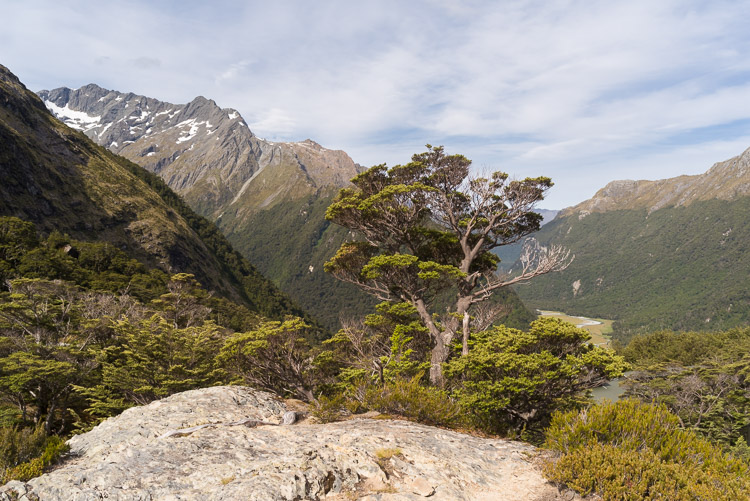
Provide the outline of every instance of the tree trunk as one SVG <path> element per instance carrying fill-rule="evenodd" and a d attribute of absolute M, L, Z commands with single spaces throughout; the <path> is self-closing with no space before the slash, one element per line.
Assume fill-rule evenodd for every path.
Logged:
<path fill-rule="evenodd" d="M 421 319 L 427 327 L 430 335 L 435 344 L 431 351 L 430 373 L 430 382 L 434 385 L 442 387 L 444 384 L 442 369 L 442 365 L 448 358 L 450 346 L 455 330 L 446 329 L 445 331 L 441 331 L 434 322 L 430 314 L 425 305 L 423 300 L 419 299 L 413 302 Z"/>
<path fill-rule="evenodd" d="M 49 407 L 44 423 L 45 435 L 51 435 L 52 424 L 54 417 L 55 405 L 53 402 Z"/>
<path fill-rule="evenodd" d="M 445 342 L 442 335 L 437 335 L 436 343 L 431 352 L 430 379 L 431 384 L 436 386 L 443 387 L 445 382 L 443 377 L 442 364 L 448 359 L 450 345 Z"/>
<path fill-rule="evenodd" d="M 470 334 L 470 316 L 468 312 L 464 312 L 463 316 L 462 331 L 463 335 L 462 350 L 462 356 L 468 356 L 469 352 L 468 342 Z"/>

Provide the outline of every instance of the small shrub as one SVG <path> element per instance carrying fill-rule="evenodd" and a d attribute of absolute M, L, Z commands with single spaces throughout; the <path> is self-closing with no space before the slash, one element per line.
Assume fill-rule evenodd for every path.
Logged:
<path fill-rule="evenodd" d="M 316 418 L 322 423 L 326 423 L 338 421 L 342 419 L 344 415 L 348 414 L 346 407 L 346 398 L 342 395 L 336 395 L 332 397 L 321 395 L 318 399 L 310 404 L 310 412 L 312 416 Z"/>
<path fill-rule="evenodd" d="M 734 457 L 742 460 L 749 464 L 750 464 L 750 446 L 742 436 L 737 439 L 735 444 L 729 449 L 729 453 Z"/>
<path fill-rule="evenodd" d="M 399 448 L 382 448 L 384 449 L 379 449 L 375 451 L 376 457 L 380 460 L 388 460 L 393 457 L 402 455 L 402 450 Z"/>
<path fill-rule="evenodd" d="M 669 412 L 664 405 L 649 405 L 630 400 L 594 406 L 580 412 L 555 413 L 548 431 L 545 446 L 562 454 L 559 458 L 545 464 L 545 472 L 552 480 L 563 483 L 585 495 L 595 491 L 606 499 L 644 500 L 649 499 L 692 500 L 741 500 L 750 490 L 747 465 L 724 454 L 721 450 L 691 431 L 680 428 L 678 418 Z"/>
<path fill-rule="evenodd" d="M 423 386 L 419 383 L 420 375 L 411 380 L 388 383 L 382 386 L 368 384 L 357 392 L 361 394 L 361 403 L 364 408 L 394 415 L 405 417 L 425 424 L 451 427 L 461 424 L 463 417 L 461 407 L 445 392 L 436 388 Z"/>
<path fill-rule="evenodd" d="M 67 451 L 68 447 L 63 439 L 57 436 L 46 436 L 42 425 L 35 428 L 0 428 L 0 483 L 5 483 L 11 480 L 26 481 L 42 474 L 47 467 L 56 462 L 63 453 Z"/>

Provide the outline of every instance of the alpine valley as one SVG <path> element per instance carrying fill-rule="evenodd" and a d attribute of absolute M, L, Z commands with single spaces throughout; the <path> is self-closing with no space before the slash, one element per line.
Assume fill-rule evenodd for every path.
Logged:
<path fill-rule="evenodd" d="M 342 151 L 326 149 L 310 139 L 300 142 L 271 142 L 255 136 L 237 110 L 220 108 L 214 101 L 199 96 L 188 104 L 177 105 L 138 95 L 113 91 L 90 84 L 74 90 L 65 87 L 38 93 L 50 111 L 69 126 L 81 131 L 97 143 L 157 174 L 197 212 L 215 223 L 237 249 L 267 277 L 330 330 L 337 330 L 342 318 L 359 318 L 372 311 L 375 301 L 356 287 L 339 281 L 323 271 L 323 264 L 332 257 L 347 236 L 347 231 L 325 220 L 325 211 L 339 190 L 364 169 Z M 500 297 L 513 305 L 510 321 L 517 325 L 527 324 L 534 317 L 520 302 L 512 291 L 502 291 Z"/>
<path fill-rule="evenodd" d="M 200 97 L 182 106 L 96 87 L 31 92 L 6 68 L 0 65 L 0 501 L 43 499 L 312 499 L 558 500 L 567 499 L 745 499 L 750 487 L 750 326 L 750 221 L 750 152 L 714 166 L 705 174 L 658 181 L 614 181 L 588 201 L 563 211 L 536 212 L 552 181 L 545 176 L 515 180 L 502 173 L 472 180 L 469 159 L 430 145 L 405 165 L 364 169 L 342 151 L 329 150 L 311 140 L 290 144 L 256 138 L 238 112 Z M 518 291 L 530 306 L 616 320 L 614 338 L 630 344 L 612 347 L 592 341 L 591 332 L 557 318 L 535 318 L 510 285 L 527 281 Z M 596 404 L 592 392 L 618 378 L 628 399 Z M 547 248 L 526 261 L 515 244 L 533 233 Z M 524 263 L 519 275 L 494 274 L 498 260 Z M 669 332 L 656 329 L 694 329 L 701 332 Z M 378 306 L 363 290 L 385 300 Z"/>
<path fill-rule="evenodd" d="M 561 244 L 571 249 L 576 258 L 565 271 L 540 277 L 531 283 L 517 288 L 518 293 L 530 307 L 563 310 L 571 314 L 615 319 L 615 337 L 626 343 L 635 333 L 662 329 L 685 330 L 719 330 L 747 324 L 750 319 L 750 192 L 750 148 L 738 156 L 715 164 L 704 174 L 653 181 L 613 181 L 603 188 L 591 199 L 562 211 L 534 236 L 543 244 Z"/>

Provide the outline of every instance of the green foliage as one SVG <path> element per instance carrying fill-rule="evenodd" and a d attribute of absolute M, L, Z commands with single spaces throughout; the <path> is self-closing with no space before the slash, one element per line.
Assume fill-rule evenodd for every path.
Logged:
<path fill-rule="evenodd" d="M 451 359 L 445 366 L 445 374 L 456 388 L 454 392 L 465 411 L 479 428 L 496 433 L 525 429 L 531 431 L 546 423 L 553 411 L 574 407 L 582 402 L 581 392 L 604 384 L 607 380 L 620 375 L 627 369 L 627 364 L 610 350 L 588 344 L 589 335 L 585 330 L 553 318 L 543 318 L 532 323 L 529 332 L 499 326 L 473 334 L 468 355 Z"/>
<path fill-rule="evenodd" d="M 750 447 L 744 437 L 740 436 L 737 440 L 735 444 L 729 449 L 729 453 L 735 458 L 740 459 L 744 461 L 750 465 Z"/>
<path fill-rule="evenodd" d="M 376 306 L 377 313 L 368 315 L 363 323 L 347 325 L 324 343 L 325 351 L 318 355 L 319 359 L 326 356 L 330 358 L 330 363 L 336 367 L 345 369 L 341 376 L 344 381 L 365 377 L 380 384 L 412 378 L 428 369 L 430 365 L 426 362 L 430 348 L 430 341 L 426 330 L 417 317 L 415 308 L 410 303 L 395 303 L 383 302 Z"/>
<path fill-rule="evenodd" d="M 313 392 L 315 371 L 314 358 L 308 341 L 312 334 L 312 327 L 299 318 L 290 318 L 282 322 L 275 321 L 262 323 L 256 330 L 233 334 L 226 339 L 218 356 L 219 363 L 239 382 L 281 395 L 292 395 L 310 401 L 314 399 Z"/>
<path fill-rule="evenodd" d="M 730 457 L 693 432 L 679 428 L 679 419 L 670 413 L 665 406 L 644 404 L 631 400 L 593 406 L 580 412 L 574 411 L 554 413 L 544 445 L 560 454 L 560 458 L 545 465 L 545 472 L 551 479 L 568 485 L 584 495 L 595 491 L 606 499 L 624 499 L 729 500 L 742 499 L 750 488 L 748 465 Z"/>
<path fill-rule="evenodd" d="M 11 217 L 0 217 L 0 231 L 8 290 L 0 293 L 0 401 L 5 416 L 10 405 L 18 411 L 3 421 L 9 423 L 43 422 L 48 434 L 54 430 L 66 434 L 72 427 L 83 429 L 136 403 L 144 403 L 178 391 L 217 383 L 226 379 L 214 360 L 223 343 L 224 325 L 245 329 L 259 325 L 260 317 L 246 307 L 206 292 L 192 275 L 183 273 L 169 276 L 158 270 L 152 270 L 106 242 L 81 242 L 54 231 L 46 238 L 37 240 L 33 225 Z"/>
<path fill-rule="evenodd" d="M 530 307 L 561 310 L 571 314 L 615 319 L 613 338 L 625 344 L 636 334 L 665 329 L 676 330 L 721 330 L 750 324 L 750 305 L 747 282 L 750 271 L 750 257 L 746 243 L 750 234 L 750 197 L 741 197 L 731 201 L 721 200 L 696 201 L 686 206 L 662 208 L 654 211 L 629 209 L 590 214 L 579 219 L 577 214 L 556 218 L 534 235 L 543 244 L 557 243 L 566 246 L 577 256 L 574 261 L 564 272 L 547 275 L 516 290 Z M 580 288 L 575 295 L 571 284 L 580 279 Z"/>
<path fill-rule="evenodd" d="M 622 353 L 632 362 L 637 370 L 630 374 L 625 381 L 627 388 L 626 394 L 646 402 L 655 401 L 663 403 L 679 416 L 684 426 L 694 429 L 721 446 L 728 448 L 750 429 L 750 328 L 745 327 L 717 333 L 680 332 L 659 332 L 634 338 Z"/>
<path fill-rule="evenodd" d="M 343 394 L 337 394 L 331 397 L 325 395 L 321 395 L 314 401 L 310 404 L 310 414 L 322 423 L 334 422 L 340 420 L 347 411 L 346 405 L 347 401 Z"/>
<path fill-rule="evenodd" d="M 425 386 L 420 382 L 422 374 L 410 380 L 399 380 L 380 385 L 374 384 L 364 381 L 360 381 L 353 386 L 347 397 L 358 404 L 358 411 L 373 410 L 392 415 L 405 417 L 421 423 L 439 426 L 454 427 L 463 424 L 463 408 L 443 390 L 433 387 Z M 350 403 L 349 408 L 355 407 Z"/>
<path fill-rule="evenodd" d="M 221 328 L 209 321 L 197 326 L 178 328 L 159 315 L 155 315 L 136 324 L 124 319 L 117 321 L 114 328 L 117 335 L 117 343 L 104 349 L 100 356 L 102 378 L 101 383 L 107 396 L 104 402 L 96 400 L 96 394 L 89 392 L 87 396 L 95 407 L 91 410 L 101 413 L 103 405 L 118 408 L 122 400 L 142 404 L 182 391 L 218 384 L 223 381 L 221 371 L 217 368 L 214 360 L 220 349 L 224 336 Z"/>
<path fill-rule="evenodd" d="M 712 360 L 730 361 L 741 359 L 743 355 L 750 352 L 750 327 L 745 327 L 719 332 L 683 332 L 661 331 L 638 336 L 632 339 L 622 352 L 626 359 L 640 367 L 666 363 L 687 366 L 699 365 Z"/>
<path fill-rule="evenodd" d="M 55 463 L 63 453 L 67 452 L 68 448 L 64 441 L 58 436 L 47 436 L 42 425 L 35 428 L 27 427 L 23 428 L 7 427 L 0 427 L 0 485 L 12 480 L 26 481 L 43 473 L 45 468 Z"/>

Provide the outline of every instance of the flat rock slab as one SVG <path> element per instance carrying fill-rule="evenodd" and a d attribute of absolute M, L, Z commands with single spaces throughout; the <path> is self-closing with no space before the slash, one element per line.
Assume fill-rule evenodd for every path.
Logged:
<path fill-rule="evenodd" d="M 126 412 L 69 441 L 73 457 L 56 470 L 25 483 L 13 481 L 0 488 L 0 500 L 212 500 L 389 500 L 544 500 L 563 499 L 556 488 L 546 482 L 529 458 L 536 452 L 532 446 L 512 441 L 482 438 L 399 420 L 358 419 L 328 424 L 281 424 L 286 408 L 282 402 L 269 394 L 242 387 L 216 387 L 182 393 Z M 179 429 L 186 433 L 169 433 Z"/>

